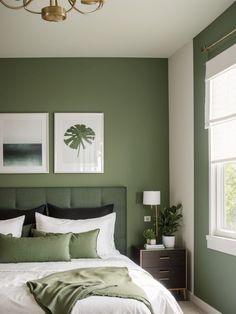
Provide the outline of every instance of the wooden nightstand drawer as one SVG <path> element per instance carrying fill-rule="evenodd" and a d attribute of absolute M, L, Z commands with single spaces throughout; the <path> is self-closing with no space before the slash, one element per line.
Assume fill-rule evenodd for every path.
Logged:
<path fill-rule="evenodd" d="M 150 268 L 143 268 L 147 271 L 156 279 L 164 285 L 169 288 L 186 288 L 186 276 L 185 267 L 176 267 L 165 269 L 157 267 L 154 267 Z"/>
<path fill-rule="evenodd" d="M 140 266 L 145 268 L 148 267 L 166 267 L 177 266 L 181 266 L 186 263 L 185 262 L 186 258 L 185 254 L 185 250 L 159 250 L 153 251 L 155 250 L 150 251 L 146 250 L 146 251 L 142 250 L 140 253 Z"/>

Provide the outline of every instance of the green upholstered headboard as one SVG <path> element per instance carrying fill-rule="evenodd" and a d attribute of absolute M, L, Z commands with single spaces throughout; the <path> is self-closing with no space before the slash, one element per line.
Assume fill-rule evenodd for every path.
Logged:
<path fill-rule="evenodd" d="M 20 208 L 18 209 L 30 208 L 41 205 L 41 204 L 50 203 L 60 207 L 67 207 L 71 208 L 76 207 L 96 207 L 107 204 L 114 204 L 114 212 L 116 212 L 115 244 L 117 248 L 121 253 L 126 254 L 127 245 L 126 242 L 126 200 L 126 187 L 44 187 L 46 188 L 36 187 L 30 188 L 26 188 L 0 188 L 0 208 Z"/>

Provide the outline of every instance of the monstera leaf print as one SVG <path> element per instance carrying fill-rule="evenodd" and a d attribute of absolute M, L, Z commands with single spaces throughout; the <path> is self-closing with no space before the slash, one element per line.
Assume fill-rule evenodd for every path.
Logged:
<path fill-rule="evenodd" d="M 73 126 L 72 126 L 65 131 L 64 136 L 64 143 L 70 147 L 71 149 L 75 149 L 78 150 L 77 157 L 79 157 L 79 155 L 81 147 L 81 145 L 84 150 L 86 148 L 85 143 L 86 141 L 88 144 L 92 144 L 92 140 L 93 142 L 95 138 L 95 133 L 92 128 L 85 126 L 87 125 L 81 124 L 77 124 Z"/>

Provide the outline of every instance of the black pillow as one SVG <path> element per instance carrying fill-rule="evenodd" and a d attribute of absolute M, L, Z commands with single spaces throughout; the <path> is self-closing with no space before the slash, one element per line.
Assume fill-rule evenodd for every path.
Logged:
<path fill-rule="evenodd" d="M 34 224 L 35 222 L 35 213 L 37 212 L 42 214 L 46 214 L 46 205 L 45 205 L 38 206 L 40 207 L 29 209 L 10 209 L 0 208 L 0 220 L 4 220 L 18 217 L 24 215 L 25 215 L 24 225 Z"/>
<path fill-rule="evenodd" d="M 113 204 L 105 205 L 100 207 L 84 208 L 62 208 L 55 206 L 51 204 L 48 204 L 48 210 L 49 216 L 56 218 L 73 219 L 83 219 L 96 218 L 104 216 L 109 214 L 113 212 L 113 208 L 114 206 Z"/>

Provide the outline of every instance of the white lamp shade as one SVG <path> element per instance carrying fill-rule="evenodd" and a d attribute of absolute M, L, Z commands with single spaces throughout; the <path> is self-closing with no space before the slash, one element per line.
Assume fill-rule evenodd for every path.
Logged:
<path fill-rule="evenodd" d="M 144 191 L 143 194 L 143 204 L 146 205 L 160 205 L 160 191 Z"/>

